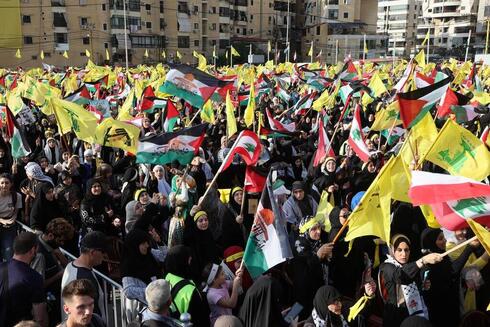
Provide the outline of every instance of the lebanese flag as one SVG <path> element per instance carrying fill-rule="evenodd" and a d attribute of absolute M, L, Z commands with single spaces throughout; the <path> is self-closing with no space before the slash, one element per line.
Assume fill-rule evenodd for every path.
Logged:
<path fill-rule="evenodd" d="M 411 199 L 414 205 L 426 204 L 430 205 L 435 215 L 438 222 L 445 228 L 452 230 L 462 229 L 468 226 L 466 219 L 478 219 L 479 223 L 490 226 L 490 185 L 485 184 L 465 177 L 441 174 L 419 171 L 412 171 L 412 180 L 408 195 Z"/>
<path fill-rule="evenodd" d="M 291 133 L 295 132 L 296 128 L 296 126 L 294 122 L 288 124 L 284 124 L 282 123 L 278 120 L 274 118 L 268 109 L 265 109 L 268 120 L 271 130 L 282 133 Z"/>
<path fill-rule="evenodd" d="M 423 118 L 423 117 L 433 106 L 433 105 L 443 97 L 449 87 L 451 80 L 450 76 L 436 83 L 426 87 L 404 93 L 398 93 L 397 96 L 399 103 L 401 120 L 402 119 L 404 128 L 410 128 Z"/>
<path fill-rule="evenodd" d="M 243 130 L 239 135 L 227 156 L 221 167 L 221 171 L 226 170 L 231 164 L 235 155 L 237 154 L 240 155 L 247 165 L 254 165 L 259 159 L 262 148 L 259 138 L 254 132 L 247 130 Z"/>
<path fill-rule="evenodd" d="M 361 106 L 357 104 L 354 114 L 351 127 L 349 136 L 348 141 L 349 146 L 354 150 L 356 154 L 363 162 L 367 162 L 370 157 L 370 153 L 366 145 L 364 140 L 364 136 L 362 130 L 360 114 Z"/>
<path fill-rule="evenodd" d="M 247 166 L 245 174 L 244 191 L 248 193 L 259 193 L 263 191 L 265 185 L 268 172 L 267 170 L 257 167 L 251 166 Z"/>
<path fill-rule="evenodd" d="M 330 141 L 324 127 L 323 120 L 319 122 L 319 137 L 317 151 L 316 149 L 313 165 L 313 167 L 317 167 L 320 163 L 323 158 L 327 157 L 327 148 L 328 150 L 328 157 L 335 157 L 335 154 L 330 143 Z"/>
<path fill-rule="evenodd" d="M 445 94 L 440 100 L 439 107 L 437 113 L 437 118 L 443 118 L 451 113 L 451 106 L 456 105 L 466 105 L 471 99 L 460 93 L 454 91 L 448 87 Z"/>

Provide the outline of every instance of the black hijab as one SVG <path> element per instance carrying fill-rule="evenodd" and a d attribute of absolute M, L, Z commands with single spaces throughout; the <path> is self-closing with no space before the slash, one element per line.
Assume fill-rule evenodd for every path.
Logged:
<path fill-rule="evenodd" d="M 421 240 L 422 242 L 421 246 L 423 250 L 429 251 L 432 253 L 442 253 L 445 251 L 441 249 L 436 245 L 436 241 L 442 230 L 438 228 L 427 228 L 422 232 L 421 236 Z"/>
<path fill-rule="evenodd" d="M 336 206 L 331 211 L 329 215 L 329 220 L 331 225 L 331 229 L 329 233 L 329 242 L 331 242 L 335 237 L 342 227 L 342 225 L 339 217 L 341 212 L 341 208 Z M 346 231 L 344 230 L 343 234 L 345 235 Z"/>
<path fill-rule="evenodd" d="M 103 191 L 101 182 L 95 179 L 90 179 L 87 183 L 86 193 L 82 203 L 92 208 L 92 214 L 97 215 L 104 214 L 106 213 L 105 208 L 107 207 L 111 208 L 111 201 L 109 195 Z M 101 186 L 101 193 L 98 195 L 94 195 L 91 191 L 92 186 L 97 183 Z"/>
<path fill-rule="evenodd" d="M 161 272 L 158 268 L 158 264 L 151 253 L 151 248 L 148 248 L 148 253 L 144 256 L 139 249 L 139 245 L 145 242 L 150 243 L 150 236 L 146 232 L 136 229 L 135 229 L 128 233 L 124 242 L 123 255 L 121 261 L 121 277 L 132 277 L 137 278 L 148 284 L 152 281 L 152 277 L 157 278 L 161 277 Z"/>
<path fill-rule="evenodd" d="M 343 327 L 341 316 L 335 314 L 328 309 L 328 306 L 332 304 L 337 300 L 341 300 L 341 295 L 335 287 L 325 285 L 318 289 L 314 298 L 313 303 L 314 308 L 320 318 L 325 321 L 325 326 L 332 327 Z"/>
<path fill-rule="evenodd" d="M 240 312 L 239 316 L 243 323 L 243 327 L 269 326 L 271 327 L 282 326 L 288 326 L 281 315 L 280 298 L 281 287 L 278 281 L 269 276 L 261 276 L 254 282 L 247 292 L 242 306 Z"/>
<path fill-rule="evenodd" d="M 31 226 L 32 228 L 36 228 L 44 231 L 46 226 L 52 219 L 62 217 L 63 215 L 62 211 L 59 204 L 55 198 L 51 201 L 46 199 L 46 195 L 50 190 L 54 190 L 52 185 L 48 183 L 41 183 L 40 187 L 38 188 L 36 198 L 34 201 L 32 209 L 30 214 Z"/>

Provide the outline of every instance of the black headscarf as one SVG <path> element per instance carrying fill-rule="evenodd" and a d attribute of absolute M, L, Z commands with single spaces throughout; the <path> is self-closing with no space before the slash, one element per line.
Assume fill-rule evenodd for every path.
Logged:
<path fill-rule="evenodd" d="M 442 230 L 438 228 L 427 228 L 422 232 L 421 237 L 421 242 L 422 240 L 421 248 L 424 250 L 430 251 L 432 253 L 442 253 L 445 251 L 441 249 L 436 245 L 436 241 Z"/>
<path fill-rule="evenodd" d="M 314 298 L 313 303 L 314 308 L 320 318 L 325 321 L 325 325 L 331 327 L 343 327 L 341 316 L 335 314 L 328 309 L 328 306 L 332 304 L 337 300 L 341 299 L 341 295 L 335 287 L 325 285 L 319 288 Z"/>
<path fill-rule="evenodd" d="M 242 306 L 240 312 L 239 316 L 243 323 L 243 327 L 269 326 L 271 327 L 280 326 L 287 326 L 281 315 L 280 298 L 281 287 L 278 281 L 269 276 L 261 276 L 254 282 L 247 292 Z"/>
<path fill-rule="evenodd" d="M 426 319 L 420 316 L 409 316 L 411 317 L 407 317 L 401 324 L 400 327 L 432 327 L 433 325 Z"/>
<path fill-rule="evenodd" d="M 191 275 L 189 262 L 189 258 L 191 258 L 191 253 L 190 249 L 186 246 L 182 245 L 178 245 L 171 247 L 165 259 L 165 271 L 174 275 L 187 279 L 191 278 Z"/>
<path fill-rule="evenodd" d="M 152 277 L 159 278 L 162 272 L 158 268 L 158 264 L 151 253 L 151 248 L 148 248 L 148 253 L 144 256 L 139 249 L 139 245 L 145 242 L 150 243 L 150 237 L 148 233 L 137 229 L 135 229 L 127 234 L 124 244 L 123 255 L 121 261 L 121 277 L 132 277 L 137 278 L 148 284 L 152 281 Z"/>
<path fill-rule="evenodd" d="M 331 211 L 329 215 L 329 220 L 331 225 L 331 229 L 329 233 L 329 241 L 331 242 L 335 237 L 342 227 L 342 224 L 340 223 L 340 219 L 339 217 L 341 212 L 341 208 L 339 207 L 334 207 Z"/>
<path fill-rule="evenodd" d="M 52 219 L 62 217 L 63 214 L 58 202 L 54 199 L 50 201 L 46 199 L 46 195 L 49 190 L 53 190 L 53 186 L 48 183 L 41 183 L 41 185 L 38 189 L 37 192 L 30 215 L 31 227 L 44 231 L 46 226 Z"/>
<path fill-rule="evenodd" d="M 111 200 L 109 195 L 103 191 L 102 184 L 101 182 L 95 179 L 90 179 L 87 183 L 86 192 L 85 196 L 82 202 L 82 204 L 91 208 L 92 210 L 92 214 L 95 215 L 106 214 L 105 208 L 111 208 Z M 94 183 L 101 185 L 101 194 L 97 195 L 92 194 L 91 189 Z"/>

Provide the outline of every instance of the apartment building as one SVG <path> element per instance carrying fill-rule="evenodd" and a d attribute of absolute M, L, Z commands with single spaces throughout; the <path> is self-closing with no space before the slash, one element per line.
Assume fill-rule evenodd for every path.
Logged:
<path fill-rule="evenodd" d="M 383 0 L 378 2 L 377 34 L 388 35 L 388 46 L 387 51 L 389 56 L 408 56 L 415 51 L 417 43 L 417 23 L 422 11 L 422 0 L 395 0 L 393 1 Z"/>
<path fill-rule="evenodd" d="M 364 43 L 365 38 L 368 50 L 366 58 L 378 57 L 386 53 L 386 35 L 380 35 L 376 33 L 377 13 L 377 0 L 303 0 L 304 11 L 301 11 L 298 18 L 303 22 L 304 30 L 302 41 L 302 56 L 304 61 L 310 60 L 307 54 L 313 42 L 314 56 L 327 63 L 334 63 L 350 56 L 354 59 L 363 59 Z"/>
<path fill-rule="evenodd" d="M 490 18 L 490 0 L 480 0 L 478 10 L 477 16 L 476 31 L 475 36 L 476 40 L 474 46 L 476 53 L 485 53 L 485 48 L 487 33 L 487 25 Z"/>
<path fill-rule="evenodd" d="M 438 53 L 441 55 L 460 56 L 464 56 L 464 50 L 467 43 L 468 31 L 472 30 L 471 43 L 474 44 L 479 5 L 486 1 L 472 0 L 424 0 L 422 3 L 422 13 L 418 20 L 417 33 L 417 43 L 420 44 L 425 37 L 428 30 L 430 27 L 431 45 L 431 53 Z"/>

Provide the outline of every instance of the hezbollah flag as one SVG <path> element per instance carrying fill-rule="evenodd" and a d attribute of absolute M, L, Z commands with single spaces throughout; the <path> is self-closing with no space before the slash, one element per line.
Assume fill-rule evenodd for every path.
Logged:
<path fill-rule="evenodd" d="M 75 103 L 69 102 L 61 99 L 51 98 L 50 100 L 50 104 L 56 118 L 61 134 L 65 134 L 73 130 L 79 139 L 92 143 L 94 142 L 94 132 L 97 126 L 97 120 L 96 116 Z"/>
<path fill-rule="evenodd" d="M 101 124 L 97 126 L 95 133 L 95 143 L 111 147 L 119 148 L 130 153 L 135 154 L 137 150 L 137 145 L 140 129 L 134 125 L 116 120 L 112 118 L 105 118 Z"/>
<path fill-rule="evenodd" d="M 201 108 L 204 104 L 213 94 L 217 88 L 226 86 L 229 82 L 223 81 L 216 78 L 199 70 L 183 64 L 173 64 L 166 76 L 165 82 L 159 89 L 160 92 L 170 94 L 186 100 L 188 102 L 194 107 Z"/>
<path fill-rule="evenodd" d="M 248 102 L 247 106 L 244 113 L 244 120 L 246 124 L 247 127 L 250 127 L 253 123 L 254 119 L 255 105 L 255 86 L 253 81 L 251 84 Z"/>
<path fill-rule="evenodd" d="M 31 153 L 31 150 L 27 140 L 23 126 L 18 123 L 9 108 L 5 106 L 6 118 L 7 134 L 10 138 L 11 148 L 11 153 L 13 158 L 15 159 L 27 156 Z"/>
<path fill-rule="evenodd" d="M 204 122 L 211 123 L 212 125 L 215 121 L 215 117 L 212 102 L 211 100 L 208 100 L 204 105 L 201 111 L 200 116 L 201 120 Z"/>
<path fill-rule="evenodd" d="M 446 78 L 429 86 L 404 93 L 399 93 L 397 94 L 400 110 L 400 116 L 403 122 L 404 128 L 410 128 L 420 120 L 433 106 L 433 105 L 443 97 L 449 86 L 451 81 L 451 77 Z"/>
<path fill-rule="evenodd" d="M 349 228 L 345 238 L 346 242 L 356 238 L 369 235 L 376 236 L 388 243 L 390 239 L 390 225 L 391 221 L 390 217 L 391 195 L 391 170 L 394 160 L 393 156 L 383 167 L 380 172 L 370 186 L 361 199 L 358 205 L 351 214 L 348 220 Z"/>
<path fill-rule="evenodd" d="M 477 180 L 482 180 L 490 174 L 490 153 L 484 143 L 469 131 L 459 125 L 452 120 L 448 120 L 439 133 L 424 159 L 425 159 L 447 170 L 451 175 L 468 177 Z"/>
<path fill-rule="evenodd" d="M 192 160 L 199 152 L 199 148 L 204 138 L 207 127 L 207 124 L 202 124 L 192 127 L 183 129 L 176 132 L 164 133 L 159 134 L 142 138 L 139 140 L 137 154 L 137 163 L 164 164 L 170 163 L 175 160 L 176 160 L 183 165 L 189 164 Z"/>
<path fill-rule="evenodd" d="M 273 193 L 271 174 L 269 174 L 266 181 L 266 185 L 262 193 L 260 201 L 255 215 L 254 220 L 244 253 L 243 261 L 252 278 L 256 279 L 262 274 L 271 268 L 293 257 L 285 226 L 286 226 L 282 212 L 277 203 Z"/>
<path fill-rule="evenodd" d="M 403 122 L 399 119 L 399 105 L 398 101 L 394 101 L 388 105 L 385 109 L 382 109 L 377 112 L 375 116 L 375 120 L 372 126 L 371 125 L 371 130 L 378 131 L 389 129 L 393 126 L 397 126 Z"/>

